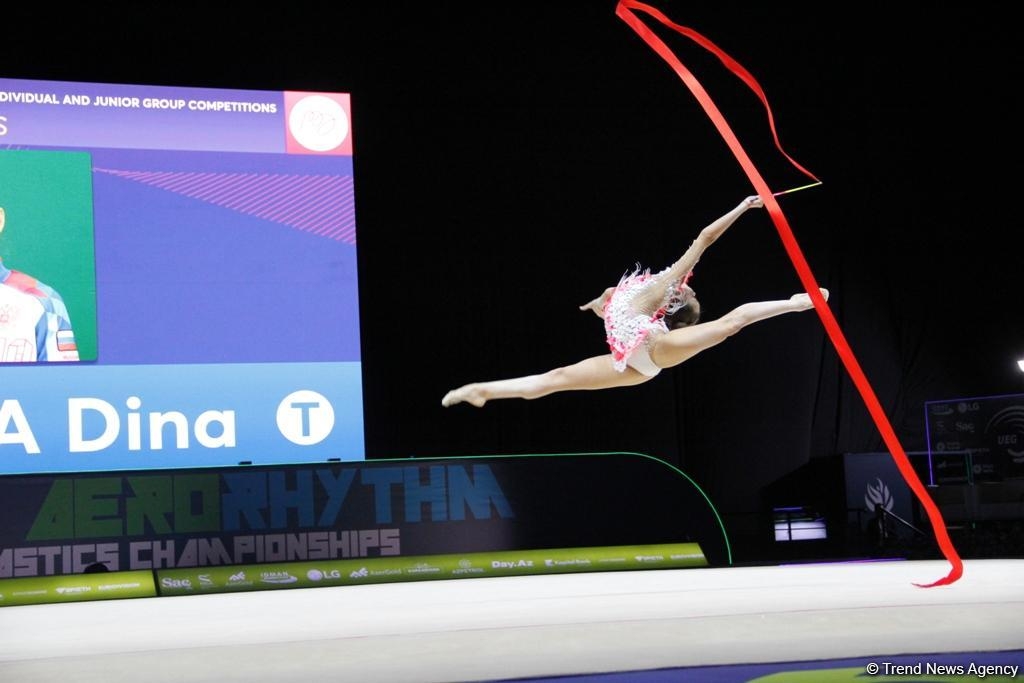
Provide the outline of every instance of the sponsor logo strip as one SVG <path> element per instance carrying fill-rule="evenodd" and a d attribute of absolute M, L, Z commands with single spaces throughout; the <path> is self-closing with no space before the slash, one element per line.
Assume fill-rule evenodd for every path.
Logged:
<path fill-rule="evenodd" d="M 157 593 L 153 571 L 128 571 L 103 573 L 14 578 L 0 580 L 0 607 L 8 606 L 138 597 L 156 597 Z"/>
<path fill-rule="evenodd" d="M 370 557 L 336 560 L 156 570 L 159 595 L 173 595 L 286 588 L 303 588 L 423 580 L 622 570 L 705 567 L 708 563 L 698 543 L 576 548 L 397 557 Z"/>

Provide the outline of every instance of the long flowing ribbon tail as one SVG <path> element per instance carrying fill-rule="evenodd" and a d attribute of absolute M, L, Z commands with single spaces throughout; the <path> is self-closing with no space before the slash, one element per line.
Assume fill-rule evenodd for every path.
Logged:
<path fill-rule="evenodd" d="M 757 94 L 766 108 L 773 137 L 782 154 L 799 170 L 817 182 L 816 177 L 793 160 L 782 149 L 775 132 L 774 121 L 763 90 L 750 73 L 709 40 L 691 29 L 674 23 L 658 10 L 635 0 L 619 0 L 615 14 L 628 25 L 663 59 L 667 62 L 695 96 L 738 161 L 764 203 L 781 238 L 786 251 L 825 328 L 832 343 L 864 401 L 868 410 L 902 475 L 927 512 L 936 539 L 944 556 L 952 566 L 948 575 L 929 584 L 914 584 L 924 588 L 954 583 L 963 575 L 963 564 L 951 540 L 940 512 L 914 470 L 881 405 L 819 289 L 815 278 L 773 193 L 741 145 L 722 114 L 699 82 L 666 45 L 637 16 L 632 10 L 640 10 L 677 32 L 690 38 L 713 53 Z"/>

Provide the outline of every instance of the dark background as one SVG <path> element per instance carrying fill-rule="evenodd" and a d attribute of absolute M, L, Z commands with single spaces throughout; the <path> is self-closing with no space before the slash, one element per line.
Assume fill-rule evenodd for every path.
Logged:
<path fill-rule="evenodd" d="M 687 471 L 730 519 L 761 512 L 765 487 L 818 460 L 886 449 L 814 311 L 757 323 L 721 345 L 639 387 L 443 409 L 438 402 L 447 390 L 471 381 L 530 374 L 606 351 L 600 320 L 576 310 L 638 262 L 658 269 L 675 260 L 702 227 L 754 191 L 703 110 L 676 75 L 615 13 L 614 1 L 537 4 L 368 2 L 299 7 L 246 16 L 215 15 L 194 9 L 118 8 L 56 20 L 40 8 L 8 20 L 0 50 L 0 77 L 251 89 L 340 91 L 352 93 L 358 218 L 367 453 L 372 458 L 623 451 L 655 455 Z M 1024 375 L 1015 367 L 1024 350 L 1020 277 L 1019 174 L 1022 75 L 1018 27 L 1006 11 L 973 3 L 915 10 L 889 3 L 787 4 L 694 3 L 665 0 L 652 5 L 715 42 L 757 77 L 767 95 L 785 151 L 824 182 L 779 200 L 818 282 L 833 292 L 829 304 L 906 451 L 926 450 L 924 401 L 1024 392 Z M 746 301 L 785 298 L 802 288 L 766 211 L 747 214 L 702 258 L 692 283 L 709 318 Z M 640 14 L 702 82 L 773 190 L 810 183 L 774 148 L 762 103 L 710 54 Z"/>

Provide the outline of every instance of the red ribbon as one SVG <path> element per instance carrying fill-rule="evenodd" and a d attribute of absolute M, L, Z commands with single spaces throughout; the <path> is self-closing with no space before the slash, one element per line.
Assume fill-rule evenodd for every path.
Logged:
<path fill-rule="evenodd" d="M 746 69 L 705 37 L 691 29 L 674 23 L 657 9 L 634 0 L 619 0 L 615 14 L 626 23 L 660 56 L 667 62 L 695 96 L 733 153 L 764 203 L 803 285 L 809 295 L 831 341 L 863 399 L 870 414 L 902 475 L 925 509 L 933 527 L 933 532 L 943 554 L 953 567 L 947 576 L 929 584 L 914 584 L 923 587 L 951 584 L 962 576 L 963 564 L 950 538 L 940 512 L 911 465 L 882 407 L 820 291 L 813 274 L 773 193 L 744 150 L 722 114 L 699 82 L 664 43 L 631 10 L 639 10 L 658 20 L 662 24 L 689 38 L 714 54 L 760 98 L 767 112 L 770 127 L 777 148 L 799 170 L 814 180 L 819 180 L 789 156 L 782 148 L 776 133 L 772 112 L 762 88 Z"/>

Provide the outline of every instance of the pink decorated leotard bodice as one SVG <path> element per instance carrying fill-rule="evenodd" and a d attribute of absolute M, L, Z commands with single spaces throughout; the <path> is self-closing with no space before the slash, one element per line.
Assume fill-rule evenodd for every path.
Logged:
<path fill-rule="evenodd" d="M 668 284 L 658 308 L 653 312 L 638 311 L 632 304 L 639 293 L 651 286 L 656 286 L 656 279 L 666 271 L 652 275 L 649 269 L 641 271 L 638 266 L 633 272 L 624 275 L 611 295 L 605 303 L 603 313 L 607 342 L 611 351 L 615 369 L 621 372 L 628 366 L 631 355 L 652 336 L 669 331 L 664 319 L 665 314 L 674 311 L 682 305 L 678 298 L 678 294 L 690 275 Z"/>

